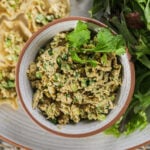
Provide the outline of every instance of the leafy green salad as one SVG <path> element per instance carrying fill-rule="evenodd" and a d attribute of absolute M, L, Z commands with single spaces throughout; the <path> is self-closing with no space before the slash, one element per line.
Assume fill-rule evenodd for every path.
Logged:
<path fill-rule="evenodd" d="M 133 132 L 138 129 L 140 130 L 146 127 L 150 122 L 150 0 L 119 0 L 121 1 L 115 0 L 94 0 L 93 5 L 90 11 L 91 17 L 95 18 L 104 22 L 118 33 L 122 35 L 126 41 L 126 43 L 132 56 L 132 60 L 135 64 L 136 78 L 136 84 L 133 98 L 125 114 L 111 127 L 104 132 L 110 134 L 117 136 L 123 135 L 123 134 L 127 135 Z"/>

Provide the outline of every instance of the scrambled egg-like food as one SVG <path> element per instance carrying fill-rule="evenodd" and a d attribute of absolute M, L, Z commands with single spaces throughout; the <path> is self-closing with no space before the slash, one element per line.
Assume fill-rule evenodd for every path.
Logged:
<path fill-rule="evenodd" d="M 94 67 L 89 64 L 81 64 L 73 62 L 73 61 L 69 53 L 67 39 L 66 40 L 67 32 L 62 32 L 53 37 L 53 38 L 45 47 L 41 48 L 35 60 L 29 67 L 27 73 L 29 79 L 34 92 L 33 99 L 33 108 L 38 108 L 47 119 L 55 123 L 62 124 L 77 123 L 81 120 L 103 120 L 107 115 L 115 106 L 115 101 L 118 89 L 121 84 L 121 66 L 116 55 L 112 53 L 107 53 L 107 63 L 104 63 L 102 57 L 104 58 L 103 53 L 93 53 L 89 55 L 100 63 L 95 67 Z M 85 45 L 86 48 L 91 47 L 92 43 L 88 44 L 90 45 Z M 84 58 L 89 56 L 85 54 Z"/>
<path fill-rule="evenodd" d="M 0 46 L 0 104 L 6 103 L 11 105 L 12 107 L 16 109 L 18 107 L 17 96 L 15 88 L 15 68 L 21 51 L 26 42 L 32 34 L 44 25 L 56 19 L 64 17 L 68 15 L 69 11 L 69 1 L 67 0 L 13 0 L 1 0 L 0 3 L 0 27 L 1 31 L 0 38 L 1 43 Z"/>

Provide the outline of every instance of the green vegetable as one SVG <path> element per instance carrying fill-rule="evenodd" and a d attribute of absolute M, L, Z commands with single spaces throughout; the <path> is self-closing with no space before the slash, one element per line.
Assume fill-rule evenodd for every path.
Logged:
<path fill-rule="evenodd" d="M 144 15 L 143 17 L 145 18 L 145 22 L 147 26 L 148 30 L 150 30 L 150 0 L 137 0 L 135 1 L 137 4 L 141 9 Z"/>
<path fill-rule="evenodd" d="M 77 23 L 76 29 L 75 27 L 75 30 L 70 33 L 69 32 L 68 39 L 69 41 L 71 46 L 77 48 L 78 48 L 89 41 L 90 39 L 90 30 L 89 32 L 87 24 L 80 21 Z"/>
<path fill-rule="evenodd" d="M 6 45 L 8 48 L 11 47 L 12 43 L 11 39 L 8 37 L 7 37 L 5 41 Z"/>
<path fill-rule="evenodd" d="M 60 56 L 56 58 L 58 59 L 56 60 L 59 67 L 61 67 L 62 62 L 62 58 Z"/>
<path fill-rule="evenodd" d="M 86 23 L 79 21 L 78 22 L 76 27 L 73 31 L 68 34 L 67 38 L 69 42 L 70 52 L 70 54 L 73 60 L 74 61 L 81 64 L 85 64 L 88 63 L 92 65 L 93 66 L 95 66 L 99 63 L 95 60 L 91 59 L 80 58 L 79 55 L 80 53 L 84 53 L 85 54 L 90 52 L 91 53 L 101 52 L 102 53 L 116 53 L 116 55 L 121 55 L 125 53 L 125 44 L 124 40 L 121 35 L 113 35 L 109 29 L 105 28 L 100 28 L 100 29 L 97 34 L 97 39 L 96 44 L 93 48 L 87 49 L 83 48 L 84 43 L 85 44 L 88 44 L 90 39 L 91 39 L 91 32 L 88 28 L 88 26 Z"/>
<path fill-rule="evenodd" d="M 105 65 L 106 63 L 107 65 L 107 56 L 108 55 L 104 54 L 103 55 L 101 58 L 101 63 Z"/>
<path fill-rule="evenodd" d="M 90 63 L 91 65 L 95 67 L 96 65 L 97 67 L 98 62 L 95 60 L 90 59 L 86 60 L 85 59 L 81 59 L 75 51 L 71 51 L 71 56 L 74 61 L 79 63 L 82 64 Z"/>
<path fill-rule="evenodd" d="M 8 82 L 3 81 L 0 83 L 0 87 L 1 87 L 8 89 L 16 87 L 15 86 L 15 82 L 11 80 L 6 81 Z"/>
<path fill-rule="evenodd" d="M 38 14 L 35 19 L 36 23 L 38 23 L 44 25 L 45 25 L 49 22 L 53 21 L 54 20 L 54 16 L 52 15 L 47 15 L 47 16 L 42 14 Z"/>
<path fill-rule="evenodd" d="M 48 21 L 49 22 L 53 21 L 54 20 L 54 16 L 52 15 L 47 15 L 46 18 Z"/>
<path fill-rule="evenodd" d="M 57 123 L 58 125 L 58 120 L 56 119 L 49 119 L 49 121 L 56 125 Z"/>
<path fill-rule="evenodd" d="M 7 0 L 9 5 L 14 9 L 16 10 L 19 5 L 19 0 Z"/>
<path fill-rule="evenodd" d="M 36 22 L 39 23 L 43 24 L 43 25 L 47 24 L 47 21 L 44 15 L 42 14 L 38 14 L 35 19 Z"/>
<path fill-rule="evenodd" d="M 121 55 L 125 53 L 125 43 L 121 35 L 115 35 L 115 36 L 111 33 L 109 29 L 105 28 L 101 28 L 97 35 L 97 38 L 98 42 L 95 48 L 93 49 L 83 49 L 86 51 L 97 52 L 110 53 L 108 52 L 112 53 L 110 52 L 116 53 L 116 55 Z"/>
<path fill-rule="evenodd" d="M 50 56 L 53 55 L 52 49 L 50 49 L 49 51 L 48 49 L 48 53 Z"/>
<path fill-rule="evenodd" d="M 41 79 L 42 77 L 42 73 L 37 71 L 35 76 L 37 77 L 35 78 Z"/>
<path fill-rule="evenodd" d="M 10 80 L 9 79 L 7 83 L 9 89 L 10 88 L 14 88 L 15 86 L 15 82 Z"/>
<path fill-rule="evenodd" d="M 97 19 L 101 20 L 109 26 L 118 33 L 122 35 L 125 40 L 129 50 L 132 55 L 132 59 L 135 63 L 136 82 L 134 94 L 131 102 L 127 110 L 123 116 L 110 128 L 105 131 L 106 134 L 112 134 L 116 136 L 119 136 L 123 134 L 129 134 L 138 129 L 143 129 L 150 121 L 150 0 L 119 0 L 121 1 L 115 0 L 107 0 L 103 1 L 95 0 L 93 2 L 93 6 L 90 11 L 91 16 Z M 105 60 L 105 56 L 103 59 Z M 106 35 L 109 36 L 111 35 Z"/>

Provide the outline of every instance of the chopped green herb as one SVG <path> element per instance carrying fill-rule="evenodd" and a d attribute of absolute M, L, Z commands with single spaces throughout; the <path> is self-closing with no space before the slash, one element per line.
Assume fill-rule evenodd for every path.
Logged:
<path fill-rule="evenodd" d="M 61 57 L 58 57 L 56 61 L 57 61 L 58 66 L 61 66 L 61 61 L 62 63 Z"/>
<path fill-rule="evenodd" d="M 54 15 L 47 15 L 46 18 L 49 22 L 53 21 L 54 19 Z"/>
<path fill-rule="evenodd" d="M 90 59 L 86 60 L 79 57 L 77 53 L 74 51 L 70 51 L 72 59 L 76 62 L 81 64 L 85 64 L 88 63 L 92 65 L 93 67 L 97 66 L 98 62 L 95 60 Z"/>
<path fill-rule="evenodd" d="M 9 88 L 14 88 L 15 86 L 15 82 L 10 80 L 9 79 L 7 83 Z"/>
<path fill-rule="evenodd" d="M 38 14 L 35 19 L 36 22 L 41 24 L 44 25 L 48 23 L 47 19 L 46 18 L 43 14 Z"/>
<path fill-rule="evenodd" d="M 68 58 L 67 54 L 64 53 L 62 56 L 63 61 L 64 60 L 67 60 Z"/>
<path fill-rule="evenodd" d="M 45 50 L 42 48 L 40 48 L 39 53 L 40 54 L 44 53 Z"/>
<path fill-rule="evenodd" d="M 35 78 L 41 79 L 42 77 L 42 73 L 37 71 L 35 76 L 37 77 Z"/>
<path fill-rule="evenodd" d="M 11 39 L 8 37 L 7 37 L 5 41 L 6 45 L 6 47 L 9 47 L 7 48 L 11 47 L 12 43 Z"/>
<path fill-rule="evenodd" d="M 15 82 L 11 80 L 6 81 L 8 82 L 3 81 L 2 83 L 1 81 L 0 87 L 2 87 L 8 89 L 16 87 L 15 86 Z"/>
<path fill-rule="evenodd" d="M 73 99 L 73 103 L 78 103 L 79 100 L 75 97 Z"/>
<path fill-rule="evenodd" d="M 101 63 L 104 65 L 108 64 L 107 63 L 107 54 L 106 53 L 102 55 L 104 56 L 101 57 Z"/>
<path fill-rule="evenodd" d="M 53 55 L 53 52 L 51 48 L 49 51 L 48 49 L 48 53 L 50 56 Z"/>
<path fill-rule="evenodd" d="M 46 71 L 47 70 L 49 69 L 49 66 L 47 62 L 44 62 L 43 67 Z"/>
<path fill-rule="evenodd" d="M 78 89 L 77 85 L 74 83 L 73 83 L 70 85 L 73 92 L 76 92 Z"/>
<path fill-rule="evenodd" d="M 57 124 L 58 123 L 57 119 L 49 119 L 51 123 L 52 122 L 53 124 Z"/>
<path fill-rule="evenodd" d="M 88 42 L 90 39 L 90 31 L 88 29 L 87 24 L 80 21 L 77 23 L 76 29 L 69 33 L 68 37 L 67 37 L 70 43 L 71 47 L 73 47 L 77 48 Z"/>

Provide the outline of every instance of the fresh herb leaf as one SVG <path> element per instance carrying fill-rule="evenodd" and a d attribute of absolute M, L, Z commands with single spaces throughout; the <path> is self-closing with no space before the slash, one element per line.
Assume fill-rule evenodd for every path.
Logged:
<path fill-rule="evenodd" d="M 7 37 L 5 41 L 6 45 L 8 48 L 11 47 L 12 43 L 11 39 L 8 37 Z"/>
<path fill-rule="evenodd" d="M 35 78 L 41 79 L 42 77 L 42 73 L 38 71 L 37 71 L 35 75 L 37 77 Z"/>
<path fill-rule="evenodd" d="M 90 31 L 86 30 L 84 30 L 77 32 L 75 31 L 70 33 L 68 37 L 69 42 L 71 43 L 73 47 L 79 47 L 86 43 L 87 43 L 90 38 Z"/>
<path fill-rule="evenodd" d="M 95 66 L 99 63 L 95 60 L 91 59 L 83 59 L 79 57 L 78 53 L 82 53 L 86 54 L 88 52 L 97 53 L 95 52 L 108 53 L 114 53 L 117 55 L 121 55 L 125 53 L 125 42 L 121 35 L 113 35 L 113 34 L 109 29 L 105 28 L 100 28 L 99 32 L 97 34 L 97 41 L 95 47 L 87 49 L 82 47 L 84 44 L 88 44 L 88 43 L 91 38 L 91 32 L 88 28 L 87 24 L 83 22 L 79 21 L 78 22 L 76 28 L 71 32 L 68 34 L 67 38 L 69 42 L 70 52 L 71 56 L 73 60 L 74 61 L 78 63 L 84 64 L 88 63 L 92 65 L 93 66 Z"/>
<path fill-rule="evenodd" d="M 49 22 L 53 21 L 54 20 L 54 16 L 52 15 L 47 15 L 47 16 L 42 14 L 38 14 L 35 19 L 36 23 L 38 23 L 44 25 L 45 25 Z"/>
<path fill-rule="evenodd" d="M 1 87 L 8 89 L 16 87 L 15 86 L 15 82 L 11 80 L 9 80 L 6 82 L 4 81 L 0 83 L 0 87 Z"/>
<path fill-rule="evenodd" d="M 89 41 L 90 37 L 90 32 L 87 27 L 86 23 L 84 23 L 80 21 L 77 23 L 76 29 L 75 27 L 75 30 L 70 33 L 69 34 L 67 38 L 68 38 L 68 40 L 70 43 L 72 47 L 79 47 L 83 45 Z"/>
<path fill-rule="evenodd" d="M 54 20 L 54 15 L 47 15 L 46 18 L 48 22 L 50 22 Z"/>
<path fill-rule="evenodd" d="M 130 53 L 132 54 L 132 57 L 135 63 L 136 82 L 134 95 L 130 104 L 124 115 L 110 128 L 106 132 L 107 134 L 111 134 L 119 136 L 123 134 L 129 134 L 138 129 L 143 129 L 147 125 L 150 118 L 149 112 L 150 110 L 150 81 L 149 83 L 150 75 L 149 77 L 150 69 L 150 14 L 150 0 L 119 0 L 121 1 L 115 0 L 108 0 L 104 1 L 94 0 L 92 9 L 90 10 L 91 16 L 100 20 L 101 20 L 118 33 L 122 35 L 125 40 Z"/>
<path fill-rule="evenodd" d="M 7 83 L 9 89 L 10 88 L 14 88 L 15 86 L 15 82 L 10 80 L 9 79 Z"/>
<path fill-rule="evenodd" d="M 98 63 L 96 60 L 88 59 L 89 60 L 81 59 L 75 51 L 71 51 L 71 56 L 73 60 L 74 61 L 78 63 L 83 64 L 89 63 L 90 64 L 94 67 L 96 67 Z"/>
<path fill-rule="evenodd" d="M 78 21 L 77 25 L 75 29 L 76 32 L 79 32 L 83 30 L 88 30 L 88 25 L 85 23 L 81 21 Z"/>
<path fill-rule="evenodd" d="M 101 28 L 103 29 L 99 31 L 97 36 L 98 40 L 98 44 L 96 46 L 95 51 L 104 52 L 112 52 L 116 54 L 117 55 L 121 55 L 125 53 L 125 42 L 122 36 L 120 35 L 113 35 L 110 31 L 110 30 L 106 28 Z"/>
<path fill-rule="evenodd" d="M 104 54 L 103 55 L 101 58 L 101 63 L 105 65 L 106 65 L 108 60 L 107 61 L 107 56 L 108 55 Z"/>
<path fill-rule="evenodd" d="M 101 28 L 97 35 L 97 43 L 95 47 L 96 48 L 90 49 L 83 49 L 84 51 L 95 52 L 110 53 L 115 53 L 117 55 L 121 55 L 125 53 L 125 42 L 122 36 L 120 35 L 113 35 L 109 29 L 105 28 Z"/>

